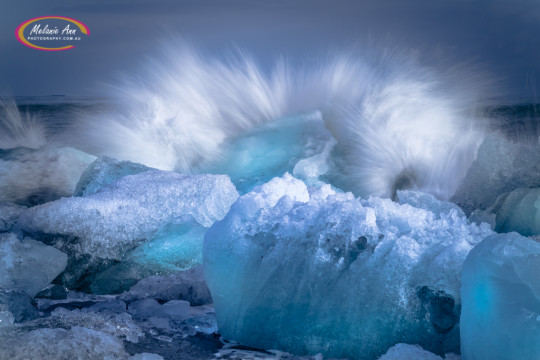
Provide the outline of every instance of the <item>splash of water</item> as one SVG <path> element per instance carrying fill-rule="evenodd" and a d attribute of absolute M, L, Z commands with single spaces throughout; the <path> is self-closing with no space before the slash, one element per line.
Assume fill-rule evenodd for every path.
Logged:
<path fill-rule="evenodd" d="M 269 73 L 264 73 L 254 60 L 241 52 L 224 60 L 203 56 L 186 44 L 180 44 L 175 51 L 170 46 L 158 60 L 151 61 L 140 75 L 128 77 L 111 87 L 120 104 L 120 111 L 96 116 L 85 116 L 79 125 L 78 132 L 83 150 L 141 163 L 152 167 L 183 172 L 196 171 L 203 164 L 220 158 L 222 143 L 240 135 L 261 124 L 293 114 L 317 111 L 321 113 L 326 126 L 338 141 L 332 156 L 334 164 L 330 179 L 343 188 L 364 196 L 392 196 L 397 188 L 414 188 L 432 193 L 445 199 L 450 197 L 475 157 L 483 136 L 475 115 L 479 97 L 486 88 L 484 82 L 475 80 L 467 72 L 455 69 L 442 73 L 421 66 L 408 53 L 390 51 L 378 56 L 360 57 L 352 53 L 331 57 L 317 65 L 296 68 L 280 60 Z"/>
<path fill-rule="evenodd" d="M 28 113 L 21 113 L 13 99 L 0 99 L 0 149 L 12 149 L 18 147 L 38 148 L 42 146 L 46 143 L 45 128 L 37 115 Z"/>

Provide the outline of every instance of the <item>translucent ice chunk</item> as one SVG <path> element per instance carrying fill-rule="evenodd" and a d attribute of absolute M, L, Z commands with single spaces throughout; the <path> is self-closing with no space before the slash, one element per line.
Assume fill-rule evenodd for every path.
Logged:
<path fill-rule="evenodd" d="M 75 196 L 85 196 L 93 194 L 100 190 L 100 189 L 109 185 L 121 178 L 128 175 L 132 175 L 151 170 L 149 167 L 128 161 L 119 161 L 115 159 L 104 156 L 97 159 L 88 166 L 77 183 L 74 193 Z"/>
<path fill-rule="evenodd" d="M 228 174 L 240 193 L 244 193 L 250 190 L 255 186 L 266 182 L 276 176 L 281 176 L 286 172 L 294 171 L 297 176 L 307 179 L 315 179 L 329 170 L 327 159 L 335 141 L 330 132 L 326 128 L 319 112 L 314 114 L 285 118 L 262 125 L 230 142 L 225 148 L 223 157 L 203 170 L 208 172 Z"/>
<path fill-rule="evenodd" d="M 366 200 L 355 198 L 351 193 L 337 193 L 325 184 L 319 189 L 309 188 L 301 181 L 287 174 L 281 178 L 275 178 L 238 199 L 224 219 L 215 223 L 206 234 L 203 255 L 206 278 L 214 301 L 220 332 L 225 337 L 250 346 L 267 349 L 276 348 L 298 354 L 314 354 L 322 352 L 324 356 L 372 359 L 382 355 L 392 346 L 400 342 L 418 344 L 436 354 L 459 351 L 458 328 L 461 266 L 471 248 L 493 232 L 486 223 L 480 226 L 469 223 L 463 212 L 454 205 L 436 200 L 433 196 L 399 191 L 400 205 L 388 199 L 373 198 Z"/>
<path fill-rule="evenodd" d="M 461 330 L 462 355 L 464 359 L 478 360 L 483 359 L 498 360 L 509 359 L 532 360 L 540 358 L 540 282 L 538 277 L 540 268 L 540 242 L 513 233 L 493 235 L 485 239 L 470 252 L 463 266 Z"/>
<path fill-rule="evenodd" d="M 32 297 L 45 287 L 59 274 L 63 271 L 67 263 L 67 255 L 56 249 L 34 240 L 27 238 L 20 242 L 16 235 L 9 233 L 4 233 L 0 235 L 0 288 L 24 291 Z"/>
<path fill-rule="evenodd" d="M 500 209 L 498 209 L 496 216 L 496 225 L 495 229 L 499 232 L 508 232 L 515 231 L 525 236 L 540 235 L 540 188 L 529 189 L 527 188 L 520 188 L 511 192 L 505 199 Z"/>
<path fill-rule="evenodd" d="M 389 349 L 387 353 L 378 359 L 380 360 L 443 360 L 441 357 L 427 351 L 418 346 L 400 343 L 396 345 Z"/>

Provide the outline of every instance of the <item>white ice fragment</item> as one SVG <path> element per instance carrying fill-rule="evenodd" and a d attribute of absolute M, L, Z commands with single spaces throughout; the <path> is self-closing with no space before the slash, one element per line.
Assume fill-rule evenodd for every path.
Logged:
<path fill-rule="evenodd" d="M 389 349 L 387 353 L 380 357 L 379 360 L 443 360 L 441 357 L 423 349 L 419 346 L 400 343 L 396 345 Z"/>

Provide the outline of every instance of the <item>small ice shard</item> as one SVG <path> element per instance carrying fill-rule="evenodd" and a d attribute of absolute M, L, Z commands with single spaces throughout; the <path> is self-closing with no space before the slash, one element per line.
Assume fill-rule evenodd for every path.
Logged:
<path fill-rule="evenodd" d="M 220 332 L 226 338 L 257 348 L 282 350 L 297 354 L 318 354 L 338 358 L 375 359 L 396 343 L 415 343 L 438 355 L 459 351 L 459 319 L 461 266 L 469 251 L 484 238 L 493 233 L 487 224 L 479 225 L 469 223 L 463 212 L 455 205 L 437 200 L 430 195 L 398 191 L 399 204 L 388 199 L 372 198 L 363 201 L 349 193 L 337 193 L 327 184 L 317 189 L 309 188 L 301 181 L 287 174 L 281 178 L 275 178 L 238 199 L 224 219 L 215 223 L 206 234 L 203 253 L 205 274 L 215 305 Z"/>
<path fill-rule="evenodd" d="M 126 304 L 124 301 L 116 299 L 117 300 L 103 301 L 97 302 L 96 304 L 92 305 L 87 308 L 83 308 L 83 311 L 94 312 L 99 313 L 103 312 L 104 313 L 121 313 L 126 312 L 127 308 Z"/>
<path fill-rule="evenodd" d="M 540 268 L 540 242 L 530 238 L 526 238 L 515 233 L 497 234 L 486 238 L 471 251 L 464 263 L 462 274 L 461 351 L 463 358 L 473 360 L 499 360 L 508 359 L 535 360 L 540 359 L 540 282 L 538 277 Z"/>
<path fill-rule="evenodd" d="M 162 312 L 173 318 L 184 318 L 188 316 L 190 308 L 190 303 L 186 301 L 180 300 L 171 300 L 162 305 Z"/>
<path fill-rule="evenodd" d="M 30 297 L 27 293 L 19 291 L 8 290 L 0 289 L 0 306 L 5 306 L 13 316 L 15 322 L 21 322 L 31 320 L 39 316 L 38 309 L 34 306 L 32 297 Z"/>
<path fill-rule="evenodd" d="M 212 299 L 205 280 L 202 266 L 197 266 L 193 268 L 176 274 L 171 274 L 167 276 L 150 276 L 140 281 L 136 284 L 126 293 L 120 297 L 127 301 L 132 301 L 147 298 L 155 299 L 162 302 L 176 299 L 189 301 L 191 305 L 198 306 L 212 303 Z"/>
<path fill-rule="evenodd" d="M 140 339 L 144 338 L 144 333 L 138 325 L 127 312 L 116 313 L 104 311 L 98 312 L 94 312 L 90 309 L 85 308 L 81 309 L 67 310 L 76 306 L 80 307 L 87 304 L 83 301 L 74 301 L 70 302 L 58 303 L 56 308 L 52 311 L 48 321 L 36 321 L 37 325 L 51 326 L 50 324 L 58 324 L 57 326 L 68 328 L 79 326 L 98 331 L 132 343 L 138 343 Z"/>
<path fill-rule="evenodd" d="M 532 144 L 519 144 L 506 139 L 499 135 L 494 134 L 487 137 L 479 148 L 477 157 L 470 167 L 460 185 L 451 199 L 463 208 L 468 215 L 476 209 L 485 210 L 494 205 L 499 195 L 510 192 L 520 187 L 540 187 L 540 163 L 538 159 L 540 155 L 540 143 Z"/>
<path fill-rule="evenodd" d="M 389 349 L 387 353 L 380 357 L 379 360 L 444 360 L 441 357 L 434 354 L 423 349 L 419 346 L 400 343 L 396 345 Z"/>
<path fill-rule="evenodd" d="M 40 291 L 46 287 L 53 279 L 65 269 L 67 262 L 67 255 L 60 251 L 52 247 L 28 238 L 20 241 L 15 234 L 9 233 L 1 233 L 0 238 L 0 288 L 23 291 L 33 297 Z"/>
<path fill-rule="evenodd" d="M 134 318 L 143 320 L 148 319 L 152 317 L 158 317 L 161 315 L 163 315 L 162 312 L 161 304 L 156 301 L 157 300 L 151 299 L 145 299 L 141 300 L 135 301 L 129 304 L 128 308 L 129 312 L 133 315 Z"/>
<path fill-rule="evenodd" d="M 40 236 L 59 237 L 65 239 L 59 246 L 71 253 L 86 254 L 96 258 L 121 260 L 125 252 L 150 239 L 167 226 L 183 224 L 194 221 L 207 228 L 216 220 L 223 218 L 239 194 L 227 175 L 182 175 L 177 173 L 153 170 L 138 174 L 125 176 L 97 193 L 83 197 L 64 198 L 56 201 L 31 208 L 21 214 L 19 225 L 23 230 Z"/>
<path fill-rule="evenodd" d="M 325 174 L 330 170 L 329 159 L 332 149 L 337 143 L 334 138 L 332 138 L 326 142 L 321 152 L 307 158 L 299 160 L 294 167 L 292 172 L 294 176 L 303 180 L 307 183 L 317 183 L 320 177 Z"/>
<path fill-rule="evenodd" d="M 141 164 L 135 163 L 128 161 L 119 161 L 109 157 L 103 156 L 91 163 L 82 174 L 77 184 L 74 192 L 74 196 L 85 196 L 93 194 L 97 192 L 102 188 L 111 184 L 123 177 L 129 175 L 133 175 L 150 170 L 152 169 Z"/>
<path fill-rule="evenodd" d="M 135 318 L 144 320 L 152 318 L 169 318 L 178 320 L 188 317 L 190 309 L 190 306 L 189 302 L 181 300 L 172 300 L 162 304 L 153 299 L 145 299 L 139 300 L 130 303 L 128 307 L 129 311 Z"/>
<path fill-rule="evenodd" d="M 36 298 L 52 299 L 57 300 L 62 299 L 66 299 L 68 291 L 64 286 L 57 284 L 51 284 L 45 288 L 36 295 Z"/>
<path fill-rule="evenodd" d="M 161 356 L 157 354 L 149 353 L 139 353 L 141 354 L 137 354 L 130 357 L 129 358 L 128 360 L 163 360 L 165 359 Z"/>
<path fill-rule="evenodd" d="M 75 149 L 67 147 L 60 148 L 46 147 L 36 150 L 25 148 L 17 148 L 9 150 L 0 150 L 0 202 L 5 202 L 28 206 L 44 203 L 66 196 L 71 196 L 81 175 L 90 163 L 94 161 L 96 157 Z"/>
<path fill-rule="evenodd" d="M 7 327 L 9 327 L 13 325 L 15 320 L 14 316 L 7 305 L 0 304 L 0 328 Z"/>
<path fill-rule="evenodd" d="M 496 214 L 496 225 L 495 230 L 498 232 L 510 232 L 515 231 L 525 236 L 540 235 L 540 188 L 519 188 L 507 195 L 502 205 L 498 210 Z"/>

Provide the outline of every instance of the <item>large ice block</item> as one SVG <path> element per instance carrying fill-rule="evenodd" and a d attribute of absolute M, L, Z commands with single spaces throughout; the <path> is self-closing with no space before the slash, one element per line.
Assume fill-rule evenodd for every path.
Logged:
<path fill-rule="evenodd" d="M 20 241 L 15 234 L 9 233 L 2 233 L 0 236 L 0 288 L 23 291 L 33 297 L 41 290 L 47 286 L 55 277 L 63 271 L 67 263 L 67 255 L 52 247 L 28 238 Z"/>
<path fill-rule="evenodd" d="M 515 233 L 493 235 L 486 238 L 470 252 L 463 266 L 462 280 L 461 348 L 463 358 L 469 360 L 504 360 L 509 359 L 532 360 L 540 359 L 540 283 L 539 279 L 540 263 L 540 242 L 530 238 L 526 238 Z"/>
<path fill-rule="evenodd" d="M 210 226 L 214 221 L 223 218 L 239 194 L 227 175 L 182 175 L 177 173 L 153 170 L 137 174 L 125 176 L 97 193 L 83 197 L 64 198 L 56 201 L 31 208 L 23 212 L 19 220 L 19 225 L 23 230 L 41 236 L 58 239 L 57 244 L 68 249 L 70 253 L 86 254 L 99 258 L 121 260 L 126 252 L 145 241 L 150 240 L 168 227 L 194 222 L 204 227 Z"/>
<path fill-rule="evenodd" d="M 396 343 L 419 344 L 427 350 L 439 354 L 459 351 L 458 328 L 461 266 L 470 249 L 485 237 L 493 233 L 487 224 L 479 226 L 469 223 L 464 214 L 456 205 L 439 201 L 430 195 L 403 191 L 396 194 L 403 205 L 381 198 L 359 199 L 348 193 L 337 193 L 327 184 L 318 189 L 309 188 L 301 181 L 287 174 L 281 178 L 276 178 L 238 199 L 224 219 L 215 223 L 206 234 L 203 255 L 206 278 L 214 301 L 220 332 L 225 337 L 253 347 L 283 350 L 298 354 L 318 354 L 338 358 L 375 359 Z"/>

